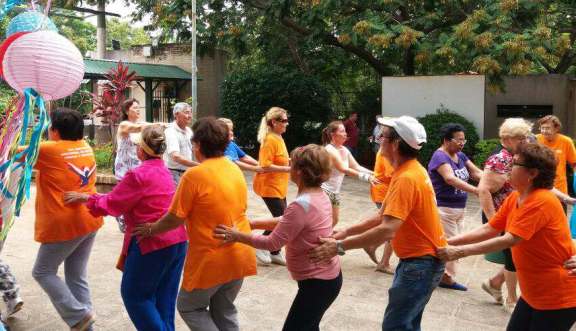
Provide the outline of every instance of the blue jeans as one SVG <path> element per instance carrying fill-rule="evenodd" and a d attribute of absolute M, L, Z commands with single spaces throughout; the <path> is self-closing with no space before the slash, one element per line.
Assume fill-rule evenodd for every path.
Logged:
<path fill-rule="evenodd" d="M 126 260 L 121 285 L 121 295 L 127 311 L 136 329 L 140 331 L 171 331 L 175 329 L 174 323 L 177 293 L 187 248 L 187 242 L 180 243 L 142 255 L 135 239 L 132 239 Z"/>
<path fill-rule="evenodd" d="M 386 309 L 382 326 L 382 330 L 390 331 L 395 330 L 402 330 L 419 331 L 422 317 L 424 309 L 430 298 L 434 289 L 438 286 L 445 269 L 445 264 L 438 259 L 431 256 L 426 256 L 417 258 L 401 259 L 396 269 L 392 285 L 389 290 L 389 302 Z"/>

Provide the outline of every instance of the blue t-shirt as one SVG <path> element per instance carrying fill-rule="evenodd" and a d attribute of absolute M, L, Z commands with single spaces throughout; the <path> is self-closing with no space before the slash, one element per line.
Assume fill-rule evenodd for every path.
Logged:
<path fill-rule="evenodd" d="M 447 184 L 437 170 L 442 164 L 449 164 L 453 170 L 455 176 L 467 183 L 470 177 L 466 164 L 468 158 L 463 152 L 457 152 L 458 162 L 454 162 L 448 154 L 440 150 L 436 150 L 433 155 L 428 165 L 428 172 L 436 195 L 437 205 L 441 207 L 460 208 L 465 208 L 467 197 L 467 192 L 461 190 Z"/>
<path fill-rule="evenodd" d="M 230 141 L 224 153 L 225 156 L 230 160 L 234 162 L 238 161 L 238 160 L 246 155 L 246 153 L 242 151 L 234 141 Z"/>

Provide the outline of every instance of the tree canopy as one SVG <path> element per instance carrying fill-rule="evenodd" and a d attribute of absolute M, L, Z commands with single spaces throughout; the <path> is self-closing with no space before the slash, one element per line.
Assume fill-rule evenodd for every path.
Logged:
<path fill-rule="evenodd" d="M 122 49 L 129 48 L 132 46 L 137 45 L 149 44 L 151 42 L 149 35 L 145 32 L 143 28 L 139 27 L 133 27 L 130 23 L 125 21 L 121 21 L 116 18 L 112 18 L 107 20 L 107 26 L 106 24 L 107 32 L 106 36 L 107 38 L 106 44 L 108 49 L 112 49 L 112 40 L 118 40 Z"/>
<path fill-rule="evenodd" d="M 309 49 L 320 51 L 324 49 L 338 50 L 366 64 L 379 75 L 445 74 L 472 71 L 485 74 L 496 82 L 502 74 L 520 75 L 530 73 L 566 73 L 576 62 L 576 8 L 574 0 L 403 0 L 198 0 L 198 27 L 200 42 L 204 45 L 225 47 L 241 54 L 260 48 L 270 52 L 270 45 L 284 44 L 273 49 L 288 52 L 302 68 L 306 69 L 306 52 L 294 56 L 295 46 L 307 44 Z M 129 0 L 138 6 L 137 18 L 148 12 L 152 13 L 153 23 L 165 32 L 163 36 L 186 41 L 189 37 L 190 0 L 167 1 Z M 267 41 L 263 41 L 263 37 L 274 37 Z M 313 51 L 309 55 L 316 56 Z"/>

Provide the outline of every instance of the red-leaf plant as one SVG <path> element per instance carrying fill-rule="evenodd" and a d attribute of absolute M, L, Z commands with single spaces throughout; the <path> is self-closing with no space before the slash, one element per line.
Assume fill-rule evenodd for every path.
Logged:
<path fill-rule="evenodd" d="M 93 106 L 93 113 L 95 116 L 102 117 L 102 122 L 108 124 L 111 138 L 113 145 L 113 150 L 112 157 L 115 157 L 116 149 L 116 144 L 115 133 L 117 124 L 120 122 L 122 115 L 122 106 L 126 98 L 126 92 L 131 86 L 136 77 L 135 71 L 130 71 L 129 66 L 119 61 L 117 67 L 109 70 L 104 76 L 106 80 L 104 84 L 100 85 L 100 94 L 91 94 Z"/>
<path fill-rule="evenodd" d="M 129 72 L 129 66 L 124 64 L 120 60 L 116 68 L 111 69 L 104 75 L 106 82 L 101 85 L 101 95 L 92 94 L 94 107 L 92 111 L 96 114 L 94 115 L 103 117 L 103 121 L 106 123 L 118 124 L 120 120 L 122 112 L 121 106 L 126 99 L 126 90 L 129 89 L 137 74 L 133 71 Z"/>

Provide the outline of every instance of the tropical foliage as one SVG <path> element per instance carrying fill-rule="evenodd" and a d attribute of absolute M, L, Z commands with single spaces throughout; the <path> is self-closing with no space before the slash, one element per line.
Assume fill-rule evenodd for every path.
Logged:
<path fill-rule="evenodd" d="M 128 66 L 119 61 L 117 67 L 111 69 L 105 76 L 105 80 L 100 87 L 101 93 L 99 94 L 92 94 L 92 102 L 94 106 L 93 110 L 97 117 L 98 116 L 103 117 L 103 121 L 112 125 L 120 122 L 122 111 L 122 105 L 126 99 L 127 92 L 136 76 L 135 72 L 130 70 Z"/>
<path fill-rule="evenodd" d="M 229 47 L 239 52 L 251 52 L 254 48 L 268 50 L 267 46 L 275 45 L 293 57 L 295 62 L 306 68 L 305 62 L 325 49 L 338 49 L 371 67 L 379 75 L 443 74 L 472 71 L 487 75 L 497 84 L 502 74 L 553 73 L 566 73 L 576 63 L 576 7 L 573 0 L 467 0 L 425 0 L 297 0 L 293 1 L 267 0 L 198 0 L 199 32 L 202 43 Z M 161 1 L 130 0 L 139 6 L 137 15 L 152 13 L 153 23 L 162 28 L 166 36 L 182 40 L 189 37 L 187 19 L 176 18 L 176 12 L 190 18 L 191 1 Z"/>

